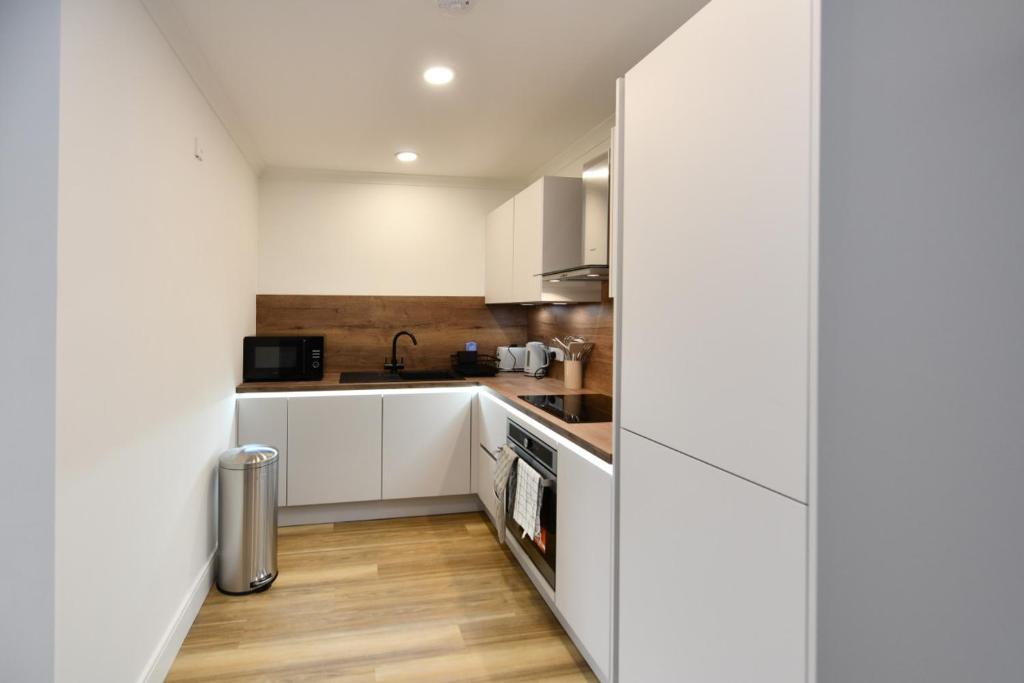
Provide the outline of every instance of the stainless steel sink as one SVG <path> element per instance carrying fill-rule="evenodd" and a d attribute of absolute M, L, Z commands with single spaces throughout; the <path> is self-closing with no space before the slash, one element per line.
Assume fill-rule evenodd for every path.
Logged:
<path fill-rule="evenodd" d="M 416 370 L 412 371 L 400 370 L 397 374 L 385 372 L 345 372 L 341 373 L 339 382 L 343 384 L 352 383 L 380 383 L 446 381 L 463 379 L 450 370 Z"/>

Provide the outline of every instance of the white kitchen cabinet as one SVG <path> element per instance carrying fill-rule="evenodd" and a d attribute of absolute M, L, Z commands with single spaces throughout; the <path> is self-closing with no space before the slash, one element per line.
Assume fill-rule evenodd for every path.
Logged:
<path fill-rule="evenodd" d="M 238 417 L 237 428 L 237 444 L 264 444 L 276 448 L 279 453 L 278 478 L 278 506 L 287 506 L 288 442 L 288 399 L 281 397 L 246 397 L 237 400 Z"/>
<path fill-rule="evenodd" d="M 493 484 L 495 468 L 495 457 L 481 446 L 474 446 L 475 458 L 474 473 L 476 481 L 476 491 L 493 523 L 496 523 L 498 508 L 498 500 L 494 492 Z"/>
<path fill-rule="evenodd" d="M 385 395 L 383 402 L 383 499 L 394 499 L 469 494 L 471 489 L 471 405 L 475 391 L 461 390 Z"/>
<path fill-rule="evenodd" d="M 508 417 L 512 414 L 500 400 L 490 395 L 487 390 L 481 389 L 476 400 L 479 406 L 479 427 L 478 431 L 479 445 L 483 447 L 493 455 L 497 455 L 498 449 L 506 443 Z"/>
<path fill-rule="evenodd" d="M 382 399 L 380 395 L 361 395 L 346 396 L 313 396 L 288 399 L 288 442 L 289 446 L 288 501 L 289 506 L 376 500 L 381 499 L 381 463 Z"/>
<path fill-rule="evenodd" d="M 582 264 L 590 266 L 608 266 L 609 243 L 610 151 L 584 163 L 582 179 L 584 188 L 583 233 L 583 245 Z"/>
<path fill-rule="evenodd" d="M 626 431 L 616 461 L 620 476 L 619 587 L 619 681 L 675 680 L 720 683 L 755 681 L 762 683 L 792 683 L 805 680 L 806 544 L 806 506 Z M 559 540 L 561 545 L 563 520 L 559 506 Z M 559 547 L 559 574 L 563 550 Z"/>
<path fill-rule="evenodd" d="M 514 204 L 514 198 L 509 200 L 487 215 L 485 227 L 485 303 L 489 304 L 513 302 Z"/>
<path fill-rule="evenodd" d="M 626 74 L 625 78 L 623 238 L 621 426 L 800 500 L 806 500 L 811 262 L 811 76 L 812 0 L 714 0 Z"/>
<path fill-rule="evenodd" d="M 619 265 L 618 246 L 621 230 L 623 181 L 622 164 L 622 142 L 624 127 L 618 123 L 624 120 L 624 78 L 617 78 L 615 88 L 616 110 L 616 125 L 612 127 L 609 155 L 610 180 L 609 185 L 609 247 L 608 260 L 609 266 L 608 297 L 615 298 L 617 289 Z"/>
<path fill-rule="evenodd" d="M 612 629 L 613 561 L 612 531 L 613 527 L 613 484 L 611 467 L 597 461 L 596 456 L 585 456 L 563 447 L 558 452 L 557 540 L 558 548 L 555 599 L 557 608 L 606 680 L 610 670 Z"/>
<path fill-rule="evenodd" d="M 520 303 L 565 301 L 569 302 L 600 301 L 600 282 L 567 282 L 553 283 L 544 281 L 540 274 L 580 266 L 583 260 L 583 191 L 581 178 L 543 177 L 514 197 L 513 300 Z"/>

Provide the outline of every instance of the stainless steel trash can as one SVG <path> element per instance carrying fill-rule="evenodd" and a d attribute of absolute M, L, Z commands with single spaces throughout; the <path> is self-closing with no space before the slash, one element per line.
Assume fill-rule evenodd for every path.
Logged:
<path fill-rule="evenodd" d="M 270 587 L 277 575 L 277 490 L 279 453 L 275 448 L 266 445 L 250 444 L 227 450 L 219 458 L 219 536 L 217 586 L 222 593 L 237 595 L 260 591 Z"/>

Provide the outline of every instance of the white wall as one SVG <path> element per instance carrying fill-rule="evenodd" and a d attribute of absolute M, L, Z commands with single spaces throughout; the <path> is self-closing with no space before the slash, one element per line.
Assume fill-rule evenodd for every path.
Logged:
<path fill-rule="evenodd" d="M 260 181 L 259 290 L 260 294 L 390 295 L 480 296 L 484 294 L 484 222 L 486 214 L 514 194 L 514 189 L 448 185 L 411 178 L 400 182 L 392 176 L 387 180 L 326 174 L 276 173 L 270 171 Z"/>
<path fill-rule="evenodd" d="M 0 479 L 3 483 L 0 505 L 0 681 L 47 681 L 53 676 L 54 487 L 55 355 L 59 26 L 60 6 L 59 0 L 0 0 Z"/>
<path fill-rule="evenodd" d="M 821 271 L 818 566 L 819 678 L 823 683 L 1021 681 L 1024 664 L 1022 641 L 1024 546 L 1024 267 L 1024 77 L 1024 4 L 1019 0 L 952 1 L 826 0 L 822 3 Z"/>
<path fill-rule="evenodd" d="M 58 329 L 56 524 L 56 671 L 58 681 L 135 681 L 144 675 L 207 564 L 216 542 L 214 495 L 216 456 L 232 443 L 233 389 L 240 376 L 241 337 L 253 330 L 258 199 L 254 175 L 138 0 L 84 0 L 63 3 L 61 21 L 60 203 Z M 193 137 L 199 136 L 206 154 L 202 163 L 193 158 Z"/>

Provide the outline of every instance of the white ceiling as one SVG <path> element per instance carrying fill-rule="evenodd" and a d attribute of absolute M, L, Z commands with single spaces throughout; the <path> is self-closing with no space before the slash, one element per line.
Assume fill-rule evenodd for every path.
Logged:
<path fill-rule="evenodd" d="M 250 160 L 261 166 L 499 178 L 526 178 L 614 113 L 614 81 L 697 11 L 705 0 L 474 0 L 469 12 L 454 15 L 438 9 L 437 0 L 143 0 Z M 440 89 L 421 80 L 424 68 L 439 63 L 455 69 L 456 81 Z M 412 148 L 421 159 L 409 165 L 396 161 L 394 152 Z"/>

